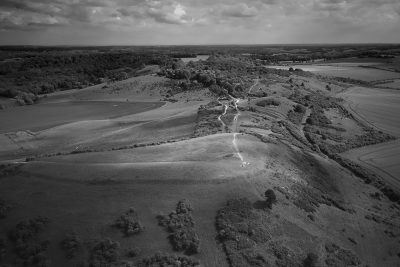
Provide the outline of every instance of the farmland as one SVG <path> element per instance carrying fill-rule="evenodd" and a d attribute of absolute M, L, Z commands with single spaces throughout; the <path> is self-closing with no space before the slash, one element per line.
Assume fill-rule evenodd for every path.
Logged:
<path fill-rule="evenodd" d="M 368 81 L 366 82 L 385 80 L 396 79 L 400 78 L 400 73 L 384 70 L 378 68 L 379 63 L 370 62 L 356 63 L 340 62 L 342 63 L 313 64 L 299 65 L 280 66 L 272 65 L 267 67 L 283 69 L 287 70 L 291 67 L 295 69 L 300 69 L 318 74 L 336 77 L 349 78 L 357 80 Z"/>

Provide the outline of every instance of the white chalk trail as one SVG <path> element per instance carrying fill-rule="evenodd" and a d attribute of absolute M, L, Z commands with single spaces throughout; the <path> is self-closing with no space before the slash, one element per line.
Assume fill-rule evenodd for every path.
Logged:
<path fill-rule="evenodd" d="M 248 162 L 244 161 L 244 158 L 240 152 L 237 142 L 237 137 L 236 137 L 238 133 L 234 133 L 233 140 L 232 142 L 236 152 L 236 154 L 239 158 L 240 159 L 242 164 L 241 165 L 242 167 L 246 167 L 244 166 L 251 164 Z"/>
<path fill-rule="evenodd" d="M 224 104 L 224 110 L 222 114 L 218 116 L 218 120 L 221 122 L 223 129 L 224 130 L 225 130 L 226 124 L 222 121 L 221 117 L 225 115 L 227 111 L 228 106 Z M 222 103 L 218 101 L 221 105 Z"/>

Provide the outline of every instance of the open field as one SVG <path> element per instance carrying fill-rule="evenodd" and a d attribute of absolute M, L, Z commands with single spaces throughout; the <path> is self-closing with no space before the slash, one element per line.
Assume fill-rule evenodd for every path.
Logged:
<path fill-rule="evenodd" d="M 359 63 L 344 62 L 340 63 L 320 64 L 291 65 L 289 66 L 271 65 L 266 67 L 288 70 L 291 67 L 295 69 L 297 68 L 306 71 L 312 72 L 316 74 L 324 75 L 336 77 L 348 78 L 370 82 L 374 81 L 392 79 L 400 78 L 400 73 L 384 70 L 374 68 L 378 63 L 365 62 L 361 64 Z"/>
<path fill-rule="evenodd" d="M 159 107 L 163 103 L 142 102 L 130 103 L 132 102 L 92 101 L 74 101 L 70 102 L 47 103 L 30 106 L 26 106 L 15 109 L 11 109 L 5 110 L 0 113 L 0 120 L 2 124 L 0 128 L 0 133 L 12 132 L 15 131 L 28 130 L 36 132 L 64 124 L 71 123 L 79 121 L 109 119 L 120 117 L 141 112 Z"/>
<path fill-rule="evenodd" d="M 371 168 L 385 178 L 388 183 L 399 191 L 400 191 L 400 143 L 397 139 L 396 141 L 364 147 L 351 150 L 342 154 L 346 157 L 359 162 L 369 168 Z"/>
<path fill-rule="evenodd" d="M 396 115 L 400 113 L 400 93 L 396 90 L 376 89 L 357 87 L 349 90 L 341 95 L 346 101 L 349 109 L 355 116 L 364 122 L 380 130 L 391 134 L 398 137 L 400 136 L 400 118 Z M 361 163 L 363 165 L 374 170 L 384 177 L 394 187 L 400 191 L 400 144 L 397 139 L 396 141 L 359 148 L 351 150 L 343 154 L 346 157 Z"/>
<path fill-rule="evenodd" d="M 371 124 L 381 130 L 389 133 L 395 136 L 400 136 L 400 117 L 396 115 L 400 113 L 400 93 L 395 90 L 378 89 L 359 87 L 354 87 L 344 93 L 339 95 L 346 100 L 348 108 L 359 118 L 367 123 Z"/>

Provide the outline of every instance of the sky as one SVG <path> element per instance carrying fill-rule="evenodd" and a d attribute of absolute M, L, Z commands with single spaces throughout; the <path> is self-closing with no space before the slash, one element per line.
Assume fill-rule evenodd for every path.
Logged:
<path fill-rule="evenodd" d="M 65 0 L 0 0 L 0 45 L 159 45 L 234 44 L 341 43 L 400 43 L 400 0 L 250 0 L 244 1 L 232 0 Z"/>

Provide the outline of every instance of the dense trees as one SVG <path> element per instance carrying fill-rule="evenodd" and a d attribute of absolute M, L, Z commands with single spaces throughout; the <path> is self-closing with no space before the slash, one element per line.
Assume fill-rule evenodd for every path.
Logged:
<path fill-rule="evenodd" d="M 109 51 L 105 52 L 91 51 L 67 51 L 55 51 L 43 53 L 35 51 L 22 54 L 19 52 L 11 53 L 8 59 L 0 63 L 0 95 L 7 97 L 16 97 L 17 91 L 30 92 L 36 94 L 43 94 L 52 92 L 56 90 L 64 90 L 76 88 L 81 88 L 88 85 L 100 83 L 101 78 L 108 78 L 112 80 L 118 80 L 125 79 L 134 74 L 135 71 L 141 68 L 145 65 L 155 64 L 162 65 L 171 65 L 173 60 L 163 55 L 137 53 L 126 51 Z M 14 58 L 19 54 L 22 58 Z"/>

